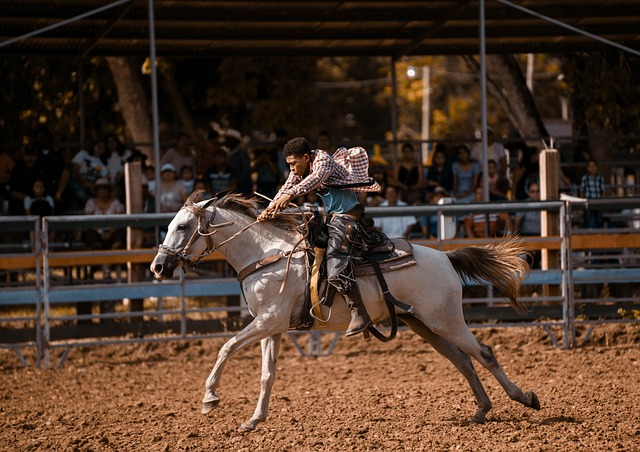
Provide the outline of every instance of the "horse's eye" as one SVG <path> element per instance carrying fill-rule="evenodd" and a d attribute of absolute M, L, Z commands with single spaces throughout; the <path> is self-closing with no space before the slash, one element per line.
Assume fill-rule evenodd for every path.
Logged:
<path fill-rule="evenodd" d="M 179 225 L 178 225 L 176 229 L 179 231 L 183 231 L 182 232 L 186 230 L 187 228 L 186 224 L 181 224 Z"/>

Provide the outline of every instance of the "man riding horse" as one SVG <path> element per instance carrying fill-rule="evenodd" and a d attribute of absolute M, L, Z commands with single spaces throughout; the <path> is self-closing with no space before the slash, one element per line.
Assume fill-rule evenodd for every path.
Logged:
<path fill-rule="evenodd" d="M 283 153 L 291 171 L 287 180 L 276 195 L 274 201 L 259 215 L 258 220 L 263 221 L 273 218 L 281 211 L 287 208 L 292 200 L 301 195 L 315 190 L 324 203 L 329 236 L 327 248 L 327 281 L 339 292 L 343 295 L 351 314 L 350 324 L 346 331 L 346 336 L 352 336 L 365 331 L 372 323 L 367 313 L 355 278 L 351 256 L 353 244 L 360 220 L 364 214 L 364 207 L 359 201 L 356 192 L 380 191 L 380 185 L 368 175 L 368 156 L 363 148 L 340 148 L 333 156 L 321 149 L 311 150 L 307 138 L 299 137 L 291 140 L 284 146 Z"/>

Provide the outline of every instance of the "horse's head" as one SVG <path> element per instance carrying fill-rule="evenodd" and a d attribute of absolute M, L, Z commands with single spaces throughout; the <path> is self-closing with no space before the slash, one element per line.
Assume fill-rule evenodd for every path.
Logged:
<path fill-rule="evenodd" d="M 157 279 L 167 279 L 172 277 L 176 269 L 180 267 L 184 268 L 186 263 L 195 267 L 201 258 L 214 251 L 214 247 L 209 230 L 215 214 L 215 207 L 212 213 L 208 213 L 208 208 L 215 203 L 215 198 L 197 203 L 190 197 L 168 226 L 168 230 L 165 239 L 159 247 L 158 252 L 150 266 Z"/>

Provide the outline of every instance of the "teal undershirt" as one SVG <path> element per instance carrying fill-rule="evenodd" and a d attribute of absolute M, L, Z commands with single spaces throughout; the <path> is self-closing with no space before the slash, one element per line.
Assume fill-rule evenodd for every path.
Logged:
<path fill-rule="evenodd" d="M 317 193 L 323 202 L 327 213 L 346 213 L 353 209 L 357 205 L 359 204 L 356 192 L 350 190 L 333 188 L 327 188 L 327 192 L 323 194 Z"/>

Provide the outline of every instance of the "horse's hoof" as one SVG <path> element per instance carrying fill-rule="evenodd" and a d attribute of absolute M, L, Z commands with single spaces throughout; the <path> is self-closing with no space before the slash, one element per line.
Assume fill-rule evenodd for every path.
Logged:
<path fill-rule="evenodd" d="M 203 414 L 207 414 L 216 408 L 219 404 L 219 399 L 215 400 L 209 401 L 203 402 L 201 412 Z"/>
<path fill-rule="evenodd" d="M 479 415 L 478 413 L 471 418 L 470 422 L 474 424 L 485 424 L 486 422 L 486 416 L 483 414 Z"/>
<path fill-rule="evenodd" d="M 257 427 L 253 424 L 242 423 L 238 429 L 239 432 L 251 432 L 255 430 L 256 428 Z"/>
<path fill-rule="evenodd" d="M 531 408 L 536 410 L 540 410 L 541 409 L 540 402 L 536 394 L 532 391 L 527 391 L 527 395 L 530 396 L 531 400 L 529 406 Z"/>

